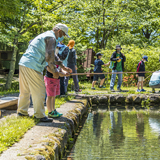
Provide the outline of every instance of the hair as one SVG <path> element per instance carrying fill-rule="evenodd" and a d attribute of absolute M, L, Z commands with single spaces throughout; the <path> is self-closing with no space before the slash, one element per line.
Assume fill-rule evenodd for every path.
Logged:
<path fill-rule="evenodd" d="M 67 46 L 71 49 L 74 47 L 75 43 L 75 41 L 74 40 L 70 40 Z"/>
<path fill-rule="evenodd" d="M 97 58 L 100 56 L 102 55 L 97 55 Z"/>

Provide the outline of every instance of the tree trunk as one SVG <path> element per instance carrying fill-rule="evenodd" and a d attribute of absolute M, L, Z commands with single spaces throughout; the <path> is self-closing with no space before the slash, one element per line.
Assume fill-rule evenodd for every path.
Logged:
<path fill-rule="evenodd" d="M 14 74 L 15 70 L 16 58 L 18 47 L 17 48 L 18 42 L 18 37 L 15 37 L 14 42 L 13 52 L 10 64 L 10 68 L 9 73 L 7 79 L 7 80 L 5 87 L 6 91 L 7 90 L 11 88 L 12 81 Z"/>

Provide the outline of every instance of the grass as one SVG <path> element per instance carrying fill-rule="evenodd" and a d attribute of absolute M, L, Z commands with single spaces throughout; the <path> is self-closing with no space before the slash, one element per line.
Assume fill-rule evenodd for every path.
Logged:
<path fill-rule="evenodd" d="M 32 118 L 18 118 L 14 116 L 10 116 L 12 117 L 8 117 L 4 120 L 0 122 L 0 153 L 1 153 L 9 147 L 13 145 L 14 143 L 19 141 L 25 133 L 35 125 L 39 121 L 36 121 Z"/>
<path fill-rule="evenodd" d="M 126 92 L 111 92 L 110 90 L 110 87 L 108 83 L 106 86 L 106 88 L 99 88 L 97 87 L 99 86 L 95 85 L 96 90 L 92 90 L 91 87 L 92 85 L 90 81 L 90 83 L 88 82 L 79 82 L 79 85 L 82 90 L 82 92 L 80 94 L 94 95 L 99 94 L 151 94 L 152 92 L 152 88 L 148 87 L 144 87 L 144 90 L 145 88 L 146 92 L 135 92 L 137 91 L 137 87 L 123 87 L 123 86 L 120 88 Z M 69 94 L 73 94 L 74 92 L 75 91 L 71 91 L 71 83 L 73 82 L 71 81 L 69 83 L 70 85 L 69 86 L 70 88 L 68 88 L 69 91 L 68 92 Z M 115 91 L 116 91 L 116 89 L 117 85 L 115 83 Z M 158 90 L 160 89 L 156 89 L 156 92 L 160 91 Z"/>
<path fill-rule="evenodd" d="M 5 119 L 0 121 L 0 153 L 1 153 L 9 147 L 13 145 L 14 143 L 19 141 L 26 132 L 38 123 L 38 121 L 36 121 L 32 118 L 18 118 L 15 116 L 9 116 L 11 117 L 6 117 Z M 74 98 L 74 96 L 58 97 L 60 96 L 56 97 L 56 103 L 55 101 L 56 107 L 57 108 L 58 108 L 67 101 L 68 101 Z M 47 115 L 47 111 L 46 109 L 46 113 Z"/>

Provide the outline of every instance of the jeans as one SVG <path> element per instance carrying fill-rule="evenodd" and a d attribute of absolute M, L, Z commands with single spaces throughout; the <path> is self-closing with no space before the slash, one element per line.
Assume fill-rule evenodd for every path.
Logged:
<path fill-rule="evenodd" d="M 113 89 L 114 87 L 115 80 L 116 78 L 116 74 L 112 74 L 110 85 L 110 89 Z M 121 88 L 122 80 L 122 72 L 121 74 L 117 74 L 118 76 L 118 80 L 117 89 L 120 89 Z M 121 72 L 123 71 L 112 70 L 112 73 L 117 72 Z"/>
<path fill-rule="evenodd" d="M 72 75 L 73 81 L 74 81 L 75 91 L 78 92 L 79 90 L 79 86 L 78 82 L 79 84 L 78 76 L 76 75 Z M 65 83 L 65 92 L 67 92 L 68 83 L 69 77 L 66 77 L 64 81 Z M 75 70 L 75 65 L 71 66 L 67 66 L 72 69 L 72 73 L 77 73 L 77 70 Z"/>
<path fill-rule="evenodd" d="M 60 95 L 65 95 L 65 82 L 64 84 L 65 77 L 60 77 Z"/>

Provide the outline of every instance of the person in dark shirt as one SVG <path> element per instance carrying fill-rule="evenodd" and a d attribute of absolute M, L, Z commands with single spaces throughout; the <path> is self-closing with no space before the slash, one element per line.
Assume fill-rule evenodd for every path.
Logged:
<path fill-rule="evenodd" d="M 138 76 L 138 80 L 137 87 L 138 87 L 137 92 L 144 92 L 145 90 L 143 88 L 143 83 L 145 75 L 145 73 L 137 73 L 136 76 L 137 78 Z M 141 72 L 145 72 L 145 62 L 148 61 L 148 57 L 147 56 L 143 56 L 142 60 L 138 63 L 137 68 L 137 72 Z M 140 88 L 140 84 L 141 86 L 141 91 Z"/>
<path fill-rule="evenodd" d="M 44 77 L 45 84 L 46 88 L 47 96 L 46 102 L 48 111 L 48 117 L 50 118 L 54 118 L 62 116 L 63 114 L 57 112 L 55 108 L 55 97 L 58 95 L 60 95 L 60 81 L 59 77 L 58 79 L 54 77 L 51 69 L 47 66 L 46 67 L 46 75 Z M 60 77 L 67 76 L 71 75 L 69 73 L 65 73 L 58 65 L 56 65 L 58 70 L 59 70 L 59 73 Z"/>
<path fill-rule="evenodd" d="M 124 54 L 122 53 L 121 52 L 122 49 L 120 45 L 116 45 L 116 49 L 115 49 L 116 51 L 112 53 L 112 55 L 110 59 L 111 61 L 111 66 L 110 68 L 112 69 L 112 73 L 113 73 L 111 78 L 110 87 L 111 92 L 115 92 L 114 88 L 116 76 L 115 72 L 116 74 L 117 72 L 118 77 L 117 90 L 121 92 L 122 76 L 123 76 L 122 73 L 124 70 L 124 63 L 126 60 L 126 58 Z"/>
<path fill-rule="evenodd" d="M 74 48 L 75 42 L 74 40 L 70 40 L 67 46 L 69 47 L 69 54 L 67 60 L 67 67 L 68 67 L 72 69 L 72 73 L 77 73 L 77 65 L 76 56 L 77 58 L 76 54 L 76 50 Z M 83 90 L 79 89 L 79 84 L 78 75 L 72 75 L 72 76 L 74 83 L 74 88 L 76 93 L 78 93 L 82 91 Z M 65 88 L 66 86 L 65 91 L 67 94 L 67 90 L 69 77 L 68 77 L 66 78 L 65 79 Z"/>
<path fill-rule="evenodd" d="M 101 67 L 102 65 L 107 66 L 111 63 L 110 62 L 106 64 L 104 64 L 104 62 L 100 59 L 102 58 L 102 54 L 100 53 L 98 53 L 96 54 L 97 58 L 94 62 L 94 67 L 95 65 L 94 69 L 94 73 L 102 73 L 102 68 Z M 94 84 L 95 86 L 95 84 L 98 80 L 99 77 L 101 80 L 99 88 L 105 88 L 103 85 L 103 84 L 105 80 L 105 75 L 103 74 L 96 75 L 98 74 L 94 75 L 92 84 L 92 88 L 91 89 L 95 90 Z"/>

